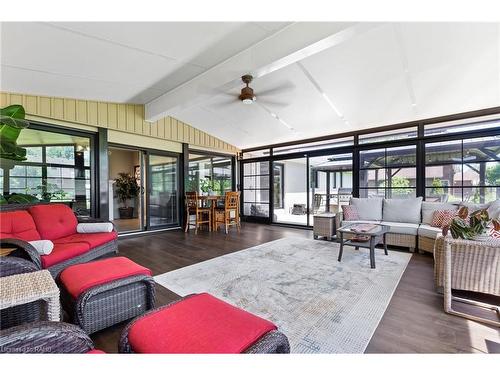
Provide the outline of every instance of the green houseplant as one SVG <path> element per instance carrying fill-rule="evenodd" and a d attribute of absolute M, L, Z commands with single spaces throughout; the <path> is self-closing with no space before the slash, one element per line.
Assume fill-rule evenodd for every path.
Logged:
<path fill-rule="evenodd" d="M 119 173 L 118 178 L 115 179 L 116 188 L 115 189 L 116 196 L 123 206 L 119 208 L 119 214 L 121 219 L 128 219 L 133 218 L 133 214 L 134 208 L 128 206 L 128 202 L 139 194 L 140 190 L 140 187 L 137 183 L 135 178 L 131 174 L 125 173 Z"/>
<path fill-rule="evenodd" d="M 494 219 L 490 219 L 487 209 L 482 209 L 472 212 L 469 217 L 468 207 L 461 207 L 458 212 L 458 218 L 453 219 L 449 227 L 443 227 L 443 234 L 446 235 L 449 230 L 453 238 L 459 238 L 473 240 L 484 240 L 489 238 L 487 234 L 488 227 L 492 224 L 495 230 L 500 230 L 500 221 Z"/>
<path fill-rule="evenodd" d="M 29 122 L 25 120 L 25 111 L 22 105 L 13 105 L 0 109 L 0 158 L 18 161 L 26 161 L 26 149 L 22 148 L 17 145 L 17 140 L 22 130 L 29 126 Z"/>

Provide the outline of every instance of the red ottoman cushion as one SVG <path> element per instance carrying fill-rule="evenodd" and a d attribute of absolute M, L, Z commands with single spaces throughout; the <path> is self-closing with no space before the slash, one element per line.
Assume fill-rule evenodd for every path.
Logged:
<path fill-rule="evenodd" d="M 0 238 L 11 238 L 20 239 L 26 241 L 33 241 L 42 239 L 37 231 L 35 223 L 31 215 L 26 211 L 20 210 L 18 211 L 4 212 L 0 213 Z"/>
<path fill-rule="evenodd" d="M 29 212 L 33 217 L 37 229 L 43 239 L 54 240 L 76 233 L 76 229 L 78 222 L 76 217 L 71 208 L 63 204 L 50 204 L 46 205 L 37 205 L 29 208 Z"/>
<path fill-rule="evenodd" d="M 267 333 L 277 328 L 273 323 L 233 306 L 206 293 L 202 293 L 185 299 L 168 307 L 140 318 L 131 325 L 128 335 L 128 340 L 133 351 L 137 353 L 239 353 L 243 352 Z"/>
<path fill-rule="evenodd" d="M 82 293 L 90 288 L 117 280 L 138 275 L 144 275 L 151 276 L 151 271 L 147 268 L 143 267 L 124 257 L 116 257 L 70 266 L 63 270 L 59 277 L 62 284 L 71 296 L 75 299 Z"/>
<path fill-rule="evenodd" d="M 105 244 L 116 239 L 117 239 L 117 234 L 114 230 L 113 232 L 93 233 L 84 234 L 82 233 L 78 233 L 74 234 L 54 240 L 54 243 L 66 243 L 81 242 L 86 243 L 91 247 L 89 248 L 94 248 Z"/>
<path fill-rule="evenodd" d="M 83 254 L 89 251 L 91 249 L 87 243 L 80 242 L 82 243 L 69 243 L 63 244 L 55 243 L 52 251 L 50 254 L 41 256 L 42 267 L 47 268 L 64 261 L 75 257 Z"/>

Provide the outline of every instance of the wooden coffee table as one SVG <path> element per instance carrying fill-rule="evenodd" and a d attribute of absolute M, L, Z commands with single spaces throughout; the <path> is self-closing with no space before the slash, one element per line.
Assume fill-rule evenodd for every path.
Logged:
<path fill-rule="evenodd" d="M 375 265 L 375 247 L 378 243 L 380 239 L 382 239 L 384 248 L 385 255 L 388 255 L 386 240 L 386 233 L 390 231 L 390 226 L 377 224 L 374 224 L 374 228 L 368 231 L 359 232 L 354 229 L 360 224 L 348 224 L 350 225 L 343 226 L 338 230 L 340 234 L 340 247 L 338 259 L 340 263 L 343 252 L 344 245 L 353 246 L 357 249 L 361 247 L 370 249 L 370 264 L 372 269 L 376 268 Z M 351 234 L 359 236 L 367 236 L 367 241 L 358 241 L 351 239 L 344 240 L 344 234 Z"/>

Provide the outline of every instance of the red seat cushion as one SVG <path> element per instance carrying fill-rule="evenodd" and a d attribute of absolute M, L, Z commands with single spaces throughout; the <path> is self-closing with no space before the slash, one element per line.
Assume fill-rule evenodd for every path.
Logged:
<path fill-rule="evenodd" d="M 76 233 L 76 229 L 78 222 L 74 212 L 67 205 L 61 204 L 50 204 L 46 205 L 37 205 L 29 208 L 29 211 L 33 218 L 37 229 L 42 239 L 55 240 Z"/>
<path fill-rule="evenodd" d="M 89 251 L 90 247 L 88 243 L 82 242 L 77 242 L 73 243 L 55 243 L 52 251 L 50 254 L 41 256 L 42 267 L 47 268 L 52 266 L 56 264 L 83 254 Z"/>
<path fill-rule="evenodd" d="M 0 214 L 0 238 L 14 238 L 29 241 L 33 241 L 42 239 L 37 231 L 35 223 L 31 215 L 26 210 L 18 210 L 20 211 L 2 212 Z"/>
<path fill-rule="evenodd" d="M 90 248 L 94 248 L 105 244 L 116 239 L 117 239 L 117 234 L 114 230 L 113 232 L 93 233 L 84 234 L 82 233 L 78 233 L 74 234 L 54 240 L 54 243 L 64 243 L 83 242 L 89 244 Z"/>
<path fill-rule="evenodd" d="M 130 328 L 128 335 L 128 339 L 133 351 L 139 353 L 239 353 L 243 352 L 268 332 L 276 329 L 275 325 L 268 321 L 218 299 L 207 293 L 202 293 L 188 298 L 158 311 L 138 319 Z"/>
<path fill-rule="evenodd" d="M 72 297 L 76 299 L 82 293 L 90 288 L 108 283 L 112 281 L 138 275 L 144 275 L 151 276 L 151 271 L 147 268 L 143 267 L 124 257 L 115 257 L 82 264 L 79 264 L 67 267 L 60 275 L 60 280 L 62 284 Z"/>

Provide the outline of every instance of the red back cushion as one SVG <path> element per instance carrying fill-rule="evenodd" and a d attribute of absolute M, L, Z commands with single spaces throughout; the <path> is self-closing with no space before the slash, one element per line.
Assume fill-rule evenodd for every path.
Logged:
<path fill-rule="evenodd" d="M 32 217 L 27 211 L 19 210 L 20 211 L 2 212 L 0 214 L 0 238 L 14 238 L 29 241 L 41 240 L 40 235 L 37 230 L 36 226 Z"/>
<path fill-rule="evenodd" d="M 435 211 L 434 211 L 432 219 L 431 226 L 441 228 L 451 225 L 452 220 L 457 217 L 458 211 L 456 210 L 437 210 Z"/>
<path fill-rule="evenodd" d="M 134 352 L 142 353 L 241 353 L 251 346 L 267 333 L 277 328 L 274 324 L 257 316 L 229 304 L 206 293 L 202 293 L 185 299 L 172 305 L 138 319 L 130 328 L 128 335 L 129 342 Z"/>
<path fill-rule="evenodd" d="M 48 205 L 38 205 L 29 208 L 29 211 L 33 217 L 37 229 L 42 239 L 55 240 L 59 238 L 71 235 L 76 233 L 76 229 L 78 222 L 76 217 L 72 210 L 67 205 L 61 204 L 50 204 Z"/>

